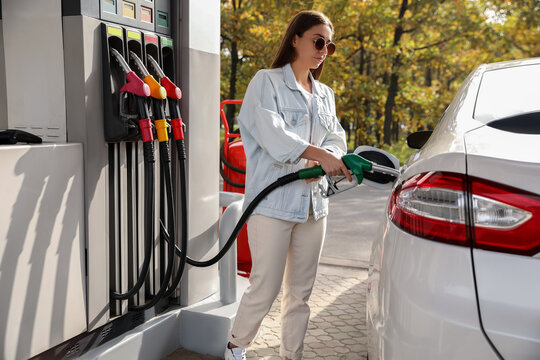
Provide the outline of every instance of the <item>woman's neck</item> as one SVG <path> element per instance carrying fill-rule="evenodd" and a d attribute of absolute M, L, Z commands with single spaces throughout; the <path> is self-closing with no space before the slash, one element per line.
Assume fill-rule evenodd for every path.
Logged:
<path fill-rule="evenodd" d="M 297 61 L 295 61 L 291 63 L 291 67 L 295 76 L 297 82 L 310 92 L 312 91 L 312 86 L 309 75 L 310 69 L 303 66 Z"/>

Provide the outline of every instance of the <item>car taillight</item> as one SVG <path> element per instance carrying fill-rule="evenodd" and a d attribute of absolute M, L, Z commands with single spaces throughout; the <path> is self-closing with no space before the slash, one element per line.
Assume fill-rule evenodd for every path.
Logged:
<path fill-rule="evenodd" d="M 404 230 L 414 235 L 434 240 L 463 245 L 468 245 L 467 230 L 465 223 L 465 209 L 466 205 L 464 176 L 459 174 L 435 172 L 431 172 L 417 175 L 397 187 L 393 192 L 389 208 L 390 217 L 395 224 Z"/>
<path fill-rule="evenodd" d="M 474 210 L 474 225 L 475 247 L 486 249 L 526 255 L 533 255 L 540 251 L 540 196 L 525 191 L 500 184 L 476 178 L 471 178 L 471 187 Z"/>
<path fill-rule="evenodd" d="M 389 215 L 396 225 L 409 233 L 432 240 L 467 246 L 472 243 L 474 247 L 498 251 L 527 255 L 532 255 L 540 251 L 540 196 L 490 181 L 449 172 L 430 172 L 417 175 L 395 188 L 389 206 Z M 468 203 L 467 196 L 471 197 Z"/>

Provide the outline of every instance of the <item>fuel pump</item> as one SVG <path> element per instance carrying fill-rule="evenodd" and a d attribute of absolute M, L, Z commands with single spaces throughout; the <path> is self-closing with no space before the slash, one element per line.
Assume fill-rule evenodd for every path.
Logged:
<path fill-rule="evenodd" d="M 187 217 L 187 208 L 168 199 L 173 192 L 166 169 L 171 167 L 170 177 L 185 189 L 187 180 L 180 178 L 178 170 L 185 166 L 181 172 L 202 173 L 203 177 L 189 184 L 189 193 L 194 205 L 190 226 L 195 236 L 193 250 L 196 255 L 211 252 L 217 239 L 219 215 L 218 172 L 214 166 L 196 167 L 203 161 L 217 162 L 217 157 L 206 155 L 201 149 L 217 154 L 217 146 L 200 133 L 214 137 L 220 132 L 214 123 L 219 98 L 219 49 L 214 46 L 219 36 L 219 21 L 207 21 L 201 33 L 201 19 L 219 19 L 219 4 L 209 3 L 201 7 L 197 1 L 146 0 L 51 0 L 33 1 L 1 0 L 3 20 L 0 35 L 1 78 L 12 89 L 0 103 L 0 113 L 7 113 L 0 123 L 19 131 L 4 134 L 9 142 L 28 140 L 20 130 L 32 132 L 44 140 L 42 145 L 3 146 L 3 161 L 14 168 L 1 177 L 7 190 L 3 200 L 0 248 L 4 258 L 2 283 L 5 289 L 0 306 L 0 320 L 9 331 L 0 332 L 0 359 L 81 357 L 85 352 L 107 350 L 109 358 L 121 358 L 136 352 L 143 358 L 162 358 L 185 343 L 186 333 L 170 336 L 171 323 L 178 329 L 180 307 L 195 304 L 217 293 L 217 267 L 200 271 L 185 271 L 173 305 L 166 304 L 161 296 L 172 292 L 179 282 L 167 278 L 180 276 L 182 266 L 168 245 L 158 238 L 160 216 L 170 237 L 178 237 L 181 217 Z M 161 151 L 160 161 L 156 161 L 154 138 L 165 144 L 168 131 L 164 97 L 150 100 L 150 89 L 132 70 L 138 71 L 130 54 L 132 50 L 145 64 L 150 53 L 173 82 L 177 76 L 184 79 L 185 92 L 201 106 L 192 105 L 187 98 L 183 115 L 193 124 L 189 147 L 178 152 L 185 161 L 187 150 L 193 155 L 189 164 L 162 164 L 168 160 Z M 40 91 L 34 106 L 21 106 L 20 89 L 33 80 Z M 182 94 L 176 88 L 170 93 L 173 133 L 182 133 L 177 103 Z M 111 344 L 106 342 L 134 328 L 146 338 L 136 345 L 136 337 L 126 336 Z M 30 70 L 20 62 L 40 58 Z M 187 239 L 187 222 L 183 219 L 182 235 Z M 198 40 L 187 43 L 180 40 L 187 36 Z M 166 309 L 170 315 L 156 317 Z M 196 85 L 205 83 L 202 93 Z M 90 353 L 87 358 L 101 358 Z M 196 55 L 197 61 L 186 61 Z"/>
<path fill-rule="evenodd" d="M 127 30 L 127 58 L 131 61 L 129 65 L 118 49 L 124 48 L 116 38 L 108 39 L 109 44 L 107 48 L 115 62 L 123 72 L 127 83 L 119 91 L 119 107 L 110 106 L 111 111 L 105 120 L 106 137 L 107 141 L 132 141 L 137 140 L 139 132 L 135 133 L 129 130 L 134 119 L 133 110 L 133 102 L 135 98 L 137 116 L 145 119 L 143 137 L 145 169 L 145 202 L 144 206 L 145 218 L 144 222 L 145 226 L 144 259 L 135 283 L 128 291 L 121 293 L 111 290 L 111 298 L 115 300 L 122 300 L 131 299 L 141 289 L 142 285 L 148 277 L 152 254 L 157 258 L 158 252 L 154 247 L 155 229 L 159 220 L 154 218 L 155 210 L 155 168 L 149 169 L 147 164 L 151 161 L 154 165 L 153 132 L 155 130 L 159 142 L 160 160 L 160 172 L 164 180 L 164 190 L 161 194 L 161 204 L 166 203 L 166 208 L 168 229 L 166 231 L 169 238 L 173 239 L 167 247 L 167 254 L 160 257 L 160 261 L 167 264 L 159 283 L 159 287 L 149 302 L 138 301 L 140 304 L 129 303 L 129 309 L 137 311 L 149 309 L 158 303 L 160 299 L 167 297 L 173 293 L 179 283 L 185 260 L 179 266 L 179 270 L 170 288 L 167 289 L 172 276 L 175 262 L 174 248 L 175 228 L 175 215 L 171 166 L 171 158 L 168 135 L 168 125 L 165 115 L 164 108 L 167 92 L 165 88 L 159 84 L 149 72 L 138 54 L 144 54 L 142 45 L 140 41 L 141 33 L 133 30 Z M 107 25 L 106 32 L 116 36 L 115 28 Z M 111 63 L 111 76 L 119 77 L 114 70 Z M 152 108 L 152 120 L 150 120 L 148 105 Z M 130 64 L 138 71 L 140 77 L 131 69 Z M 182 217 L 187 218 L 187 211 L 183 211 Z M 184 237 L 187 243 L 187 230 Z M 106 132 L 110 127 L 113 131 Z M 154 275 L 157 283 L 158 276 Z M 150 200 L 149 194 L 153 195 Z"/>

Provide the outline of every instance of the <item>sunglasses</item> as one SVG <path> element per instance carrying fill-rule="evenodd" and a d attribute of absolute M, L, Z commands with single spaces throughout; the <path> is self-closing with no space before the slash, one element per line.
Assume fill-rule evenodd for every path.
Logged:
<path fill-rule="evenodd" d="M 330 42 L 326 43 L 325 39 L 321 37 L 315 40 L 314 41 L 314 45 L 316 49 L 320 51 L 321 49 L 322 51 L 325 46 L 327 47 L 327 55 L 329 56 L 333 54 L 335 52 L 336 46 L 334 43 Z"/>

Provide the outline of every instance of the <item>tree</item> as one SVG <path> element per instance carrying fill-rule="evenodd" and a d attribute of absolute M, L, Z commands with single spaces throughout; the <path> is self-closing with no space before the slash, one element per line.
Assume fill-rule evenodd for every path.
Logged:
<path fill-rule="evenodd" d="M 222 0 L 222 98 L 242 98 L 249 81 L 259 69 L 269 67 L 290 19 L 300 10 L 313 9 L 323 11 L 333 22 L 337 52 L 325 61 L 325 67 L 321 80 L 335 91 L 337 116 L 351 125 L 355 132 L 354 146 L 365 144 L 378 146 L 402 143 L 405 135 L 416 130 L 433 128 L 465 77 L 481 63 L 540 56 L 540 2 L 536 0 L 511 1 L 502 0 L 323 0 L 280 2 L 273 0 Z"/>

